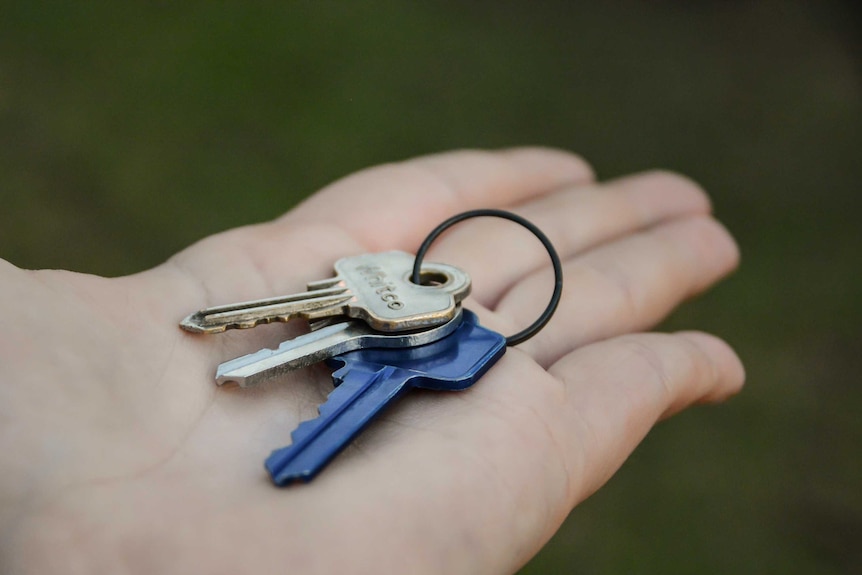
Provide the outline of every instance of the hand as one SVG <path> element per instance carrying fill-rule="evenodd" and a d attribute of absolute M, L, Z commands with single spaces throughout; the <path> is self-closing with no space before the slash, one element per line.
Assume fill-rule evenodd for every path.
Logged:
<path fill-rule="evenodd" d="M 695 403 L 722 400 L 740 389 L 744 375 L 740 361 L 725 343 L 704 333 L 643 334 L 685 299 L 707 288 L 737 265 L 738 252 L 728 233 L 710 216 L 708 198 L 690 181 L 668 173 L 646 173 L 597 185 L 583 161 L 562 151 L 523 149 L 499 152 L 453 152 L 370 169 L 338 181 L 274 222 L 236 229 L 202 240 L 155 269 L 114 280 L 63 271 L 24 271 L 0 260 L 0 463 L 0 569 L 5 573 L 497 573 L 514 571 L 539 550 L 571 510 L 612 475 L 656 421 Z M 333 262 L 341 256 L 392 249 L 414 251 L 430 229 L 450 215 L 476 207 L 502 207 L 524 215 L 548 234 L 565 262 L 565 294 L 556 316 L 537 337 L 511 350 L 472 388 L 464 392 L 412 392 L 386 413 L 312 483 L 279 490 L 271 485 L 261 463 L 272 449 L 288 444 L 291 429 L 312 416 L 332 386 L 327 368 L 315 366 L 255 389 L 219 389 L 213 381 L 216 364 L 297 334 L 297 326 L 278 324 L 213 336 L 191 335 L 176 326 L 185 315 L 201 307 L 303 290 L 306 281 L 330 277 Z M 552 289 L 552 273 L 542 245 L 515 223 L 483 218 L 458 225 L 435 245 L 427 260 L 457 264 L 473 276 L 473 296 L 465 302 L 487 326 L 508 334 L 527 326 L 543 308 Z"/>

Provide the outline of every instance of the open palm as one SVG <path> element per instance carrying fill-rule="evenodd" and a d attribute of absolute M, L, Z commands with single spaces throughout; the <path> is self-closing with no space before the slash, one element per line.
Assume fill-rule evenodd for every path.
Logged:
<path fill-rule="evenodd" d="M 557 150 L 520 149 L 498 152 L 454 152 L 369 169 L 335 183 L 274 222 L 236 229 L 205 239 L 152 270 L 115 280 L 61 271 L 24 271 L 0 260 L 0 461 L 0 571 L 14 573 L 255 573 L 294 572 L 498 573 L 514 571 L 536 553 L 573 507 L 606 481 L 658 419 L 696 402 L 720 400 L 740 389 L 744 371 L 734 353 L 721 341 L 704 333 L 642 334 L 686 298 L 705 289 L 735 267 L 738 255 L 732 239 L 710 215 L 707 197 L 687 179 L 665 173 L 647 173 L 597 185 L 582 160 Z M 463 393 L 413 392 L 387 412 L 310 484 L 284 489 L 273 488 L 261 464 L 272 449 L 289 444 L 291 429 L 312 416 L 332 386 L 328 370 L 318 365 L 253 389 L 218 389 L 213 381 L 216 364 L 301 333 L 301 325 L 276 324 L 209 337 L 184 333 L 176 325 L 186 314 L 206 306 L 300 291 L 307 281 L 329 277 L 335 259 L 364 252 L 400 249 L 413 252 L 432 226 L 455 213 L 478 207 L 501 207 L 524 215 L 547 233 L 564 259 L 565 293 L 557 315 L 537 337 L 509 351 L 478 384 Z M 473 295 L 465 303 L 489 327 L 508 334 L 527 326 L 545 305 L 552 288 L 552 272 L 541 244 L 513 223 L 485 219 L 459 225 L 437 243 L 427 259 L 457 265 L 473 276 Z"/>

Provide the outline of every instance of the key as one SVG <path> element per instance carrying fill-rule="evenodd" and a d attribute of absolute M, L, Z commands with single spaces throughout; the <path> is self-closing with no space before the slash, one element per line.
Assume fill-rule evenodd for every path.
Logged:
<path fill-rule="evenodd" d="M 311 332 L 283 342 L 275 349 L 264 349 L 220 364 L 217 369 L 216 381 L 219 386 L 233 381 L 241 387 L 250 387 L 283 374 L 347 352 L 365 348 L 395 348 L 414 347 L 434 342 L 449 335 L 460 325 L 462 318 L 461 309 L 459 305 L 455 317 L 441 326 L 404 333 L 388 333 L 374 331 L 368 324 L 358 320 L 348 320 L 322 326 Z"/>
<path fill-rule="evenodd" d="M 285 486 L 297 481 L 310 481 L 386 407 L 413 387 L 438 390 L 463 390 L 476 382 L 505 352 L 506 341 L 503 336 L 479 325 L 476 316 L 464 310 L 464 319 L 452 334 L 436 342 L 413 348 L 357 350 L 335 357 L 329 363 L 338 369 L 333 373 L 335 388 L 320 407 L 318 417 L 301 423 L 292 433 L 293 444 L 276 450 L 266 459 L 265 466 L 276 486 Z"/>
<path fill-rule="evenodd" d="M 409 278 L 415 257 L 400 250 L 342 258 L 335 263 L 335 278 L 308 283 L 308 291 L 290 295 L 208 308 L 187 316 L 179 326 L 190 332 L 217 333 L 234 328 L 251 328 L 260 324 L 299 318 L 310 320 L 343 314 L 364 321 L 376 330 L 386 332 L 406 331 L 443 324 L 452 319 L 456 313 L 455 307 L 470 292 L 470 278 L 465 272 L 453 266 L 430 263 L 423 265 L 423 282 L 432 285 L 414 285 Z"/>

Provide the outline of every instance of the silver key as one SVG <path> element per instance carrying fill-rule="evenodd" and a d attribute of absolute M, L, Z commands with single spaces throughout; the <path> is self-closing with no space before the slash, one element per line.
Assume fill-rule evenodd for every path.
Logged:
<path fill-rule="evenodd" d="M 422 275 L 428 285 L 415 285 L 409 280 L 415 257 L 400 250 L 342 258 L 335 263 L 335 278 L 308 283 L 308 291 L 296 294 L 208 308 L 186 317 L 179 326 L 190 332 L 218 333 L 233 328 L 250 328 L 260 324 L 299 318 L 311 320 L 330 316 L 343 315 L 363 320 L 375 330 L 386 332 L 408 331 L 442 324 L 455 317 L 457 304 L 470 292 L 470 278 L 465 272 L 453 266 L 431 263 L 423 263 Z"/>
<path fill-rule="evenodd" d="M 357 320 L 349 320 L 331 324 L 284 342 L 275 349 L 264 349 L 220 364 L 217 370 L 216 381 L 219 386 L 234 381 L 241 387 L 250 387 L 289 371 L 301 368 L 347 352 L 365 348 L 383 348 L 414 347 L 437 341 L 450 334 L 460 325 L 462 317 L 461 307 L 457 306 L 455 317 L 443 325 L 407 333 L 387 334 L 374 331 L 367 323 Z"/>

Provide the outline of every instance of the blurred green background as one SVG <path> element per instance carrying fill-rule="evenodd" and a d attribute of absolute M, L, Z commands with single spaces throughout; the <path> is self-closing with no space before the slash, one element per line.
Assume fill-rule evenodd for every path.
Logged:
<path fill-rule="evenodd" d="M 851 2 L 587 2 L 535 2 L 142 2 L 132 3 L 0 2 L 0 256 L 22 267 L 60 267 L 115 276 L 151 267 L 196 239 L 228 227 L 272 218 L 318 187 L 364 166 L 446 149 L 536 143 L 573 149 L 592 161 L 602 179 L 656 166 L 676 170 L 699 180 L 713 196 L 717 212 L 742 244 L 743 264 L 736 276 L 672 316 L 665 328 L 699 327 L 721 334 L 737 347 L 747 365 L 749 381 L 744 393 L 725 406 L 696 409 L 659 425 L 609 485 L 572 513 L 562 530 L 522 573 L 862 573 L 862 303 L 862 234 L 860 230 L 862 163 L 862 27 Z"/>

